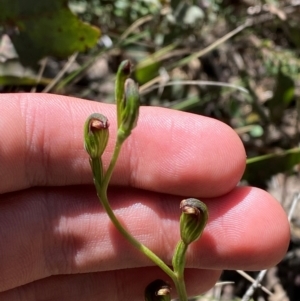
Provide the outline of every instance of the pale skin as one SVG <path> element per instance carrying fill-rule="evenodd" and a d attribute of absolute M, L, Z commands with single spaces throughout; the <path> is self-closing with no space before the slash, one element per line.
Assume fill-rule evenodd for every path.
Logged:
<path fill-rule="evenodd" d="M 147 259 L 136 251 L 112 226 L 97 199 L 86 152 L 83 147 L 83 124 L 90 114 L 96 112 L 106 115 L 110 124 L 110 140 L 103 160 L 106 167 L 113 149 L 116 123 L 114 106 L 54 95 L 36 94 L 1 94 L 0 99 L 1 114 L 0 123 L 0 222 L 0 297 L 0 301 L 69 300 L 113 300 L 117 301 L 143 300 L 143 292 L 146 285 L 157 278 L 169 279 Z M 285 254 L 289 241 L 289 226 L 286 215 L 277 201 L 265 191 L 250 187 L 236 187 L 244 171 L 246 158 L 243 146 L 239 138 L 231 128 L 215 120 L 187 113 L 147 107 L 142 108 L 138 124 L 124 145 L 113 176 L 109 196 L 111 204 L 117 216 L 134 236 L 170 264 L 174 248 L 179 238 L 179 204 L 184 197 L 197 197 L 208 205 L 210 215 L 208 224 L 201 239 L 192 245 L 188 253 L 186 277 L 188 295 L 196 295 L 210 288 L 217 280 L 223 269 L 235 269 L 256 270 L 268 268 L 278 263 Z M 171 292 L 175 298 L 175 289 Z"/>

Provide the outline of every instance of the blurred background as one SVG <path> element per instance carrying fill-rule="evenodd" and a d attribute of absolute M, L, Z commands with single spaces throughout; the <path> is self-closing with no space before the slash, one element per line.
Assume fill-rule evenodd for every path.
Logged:
<path fill-rule="evenodd" d="M 300 189 L 299 167 L 300 159 L 299 135 L 300 75 L 300 0 L 269 1 L 249 0 L 232 1 L 228 0 L 180 0 L 139 0 L 105 0 L 45 0 L 37 3 L 33 0 L 0 0 L 0 93 L 15 92 L 42 92 L 63 94 L 101 102 L 114 103 L 114 77 L 120 62 L 125 59 L 130 59 L 134 65 L 132 76 L 140 85 L 142 105 L 164 107 L 212 117 L 227 123 L 237 132 L 244 144 L 248 156 L 247 168 L 240 185 L 253 185 L 267 190 L 279 200 L 289 216 L 292 236 L 289 250 L 283 261 L 277 266 L 267 271 L 245 274 L 241 271 L 225 271 L 219 284 L 205 295 L 197 297 L 197 300 L 241 300 L 300 301 L 300 209 L 298 204 Z M 250 284 L 258 277 L 261 284 Z"/>

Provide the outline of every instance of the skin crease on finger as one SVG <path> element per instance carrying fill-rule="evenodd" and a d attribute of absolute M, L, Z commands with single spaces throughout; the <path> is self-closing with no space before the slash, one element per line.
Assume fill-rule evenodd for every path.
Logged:
<path fill-rule="evenodd" d="M 53 275 L 82 273 L 149 266 L 150 262 L 123 239 L 113 227 L 97 201 L 93 189 L 87 187 L 46 189 L 39 188 L 4 196 L 0 205 L 0 219 L 6 231 L 0 231 L 0 251 L 1 255 L 0 264 L 2 271 L 0 278 L 0 292 L 5 290 Z M 222 197 L 205 200 L 209 208 L 210 215 L 209 222 L 201 239 L 189 248 L 187 266 L 202 269 L 237 269 L 256 270 L 269 267 L 277 263 L 284 256 L 289 240 L 289 227 L 286 216 L 277 201 L 264 191 L 246 187 L 241 187 Z M 174 248 L 179 238 L 179 197 L 146 192 L 140 190 L 119 188 L 113 190 L 109 195 L 115 212 L 133 235 L 157 254 L 165 261 L 170 263 Z"/>
<path fill-rule="evenodd" d="M 132 135 L 125 143 L 112 179 L 113 184 L 182 195 L 196 194 L 205 197 L 213 197 L 221 195 L 230 191 L 237 185 L 244 171 L 245 165 L 245 152 L 242 144 L 235 132 L 226 125 L 216 120 L 187 113 L 159 108 L 147 107 L 142 107 L 138 124 Z M 106 166 L 111 155 L 115 138 L 115 106 L 96 103 L 57 95 L 39 94 L 5 94 L 0 96 L 0 102 L 4 103 L 0 127 L 6 130 L 0 132 L 1 141 L 6 141 L 5 145 L 1 148 L 0 159 L 1 168 L 0 175 L 2 193 L 27 188 L 31 186 L 45 186 L 84 184 L 92 183 L 90 167 L 88 163 L 88 157 L 83 148 L 83 125 L 85 120 L 91 113 L 100 112 L 107 116 L 110 122 L 110 141 L 103 157 Z"/>
<path fill-rule="evenodd" d="M 162 279 L 171 285 L 171 294 L 172 298 L 176 298 L 176 291 L 171 281 L 158 268 L 152 267 L 141 269 L 136 269 L 112 271 L 100 273 L 80 274 L 68 276 L 58 276 L 46 278 L 0 294 L 1 301 L 58 301 L 80 301 L 84 300 L 95 301 L 101 300 L 120 301 L 128 300 L 135 301 L 139 301 L 143 299 L 144 291 L 145 287 L 151 282 L 156 279 Z M 188 269 L 184 272 L 189 296 L 196 296 L 206 291 L 212 287 L 218 279 L 220 275 L 220 271 L 204 270 Z"/>

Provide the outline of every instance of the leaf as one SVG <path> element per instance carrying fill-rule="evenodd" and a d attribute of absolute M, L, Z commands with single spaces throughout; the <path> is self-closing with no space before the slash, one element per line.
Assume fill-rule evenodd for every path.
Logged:
<path fill-rule="evenodd" d="M 150 55 L 147 55 L 145 59 L 142 60 L 136 65 L 134 73 L 135 77 L 139 83 L 139 84 L 143 84 L 149 81 L 158 75 L 161 64 L 162 59 L 172 51 L 176 48 L 176 44 L 170 44 Z"/>
<path fill-rule="evenodd" d="M 270 116 L 272 121 L 277 124 L 280 121 L 283 114 L 283 110 L 287 108 L 290 103 L 293 99 L 294 98 L 295 86 L 293 79 L 282 71 L 282 69 L 280 66 L 277 76 L 277 80 L 275 90 L 273 96 L 269 101 Z"/>
<path fill-rule="evenodd" d="M 290 170 L 296 165 L 300 163 L 300 148 L 296 148 L 278 153 L 270 154 L 247 159 L 247 165 L 246 170 L 244 174 L 243 179 L 247 180 L 250 184 L 255 185 L 259 185 L 259 186 L 267 180 L 272 176 L 278 173 L 285 172 Z"/>
<path fill-rule="evenodd" d="M 78 51 L 85 51 L 95 45 L 100 35 L 100 30 L 82 22 L 69 10 L 67 0 L 45 0 L 41 1 L 29 0 L 0 0 L 0 25 L 2 24 L 9 35 L 14 45 L 23 65 L 34 65 L 42 58 L 46 56 L 53 56 L 61 58 L 65 58 Z"/>
<path fill-rule="evenodd" d="M 7 76 L 1 76 L 0 74 L 0 85 L 5 86 L 33 86 L 37 84 L 37 79 L 35 78 L 25 77 Z M 53 80 L 51 79 L 49 79 L 41 78 L 38 83 L 46 86 L 47 85 Z"/>
<path fill-rule="evenodd" d="M 158 74 L 161 64 L 156 61 L 155 59 L 149 58 L 145 64 L 141 65 L 142 64 L 137 65 L 137 67 L 134 74 L 135 74 L 136 79 L 141 85 L 144 84 L 154 78 Z"/>

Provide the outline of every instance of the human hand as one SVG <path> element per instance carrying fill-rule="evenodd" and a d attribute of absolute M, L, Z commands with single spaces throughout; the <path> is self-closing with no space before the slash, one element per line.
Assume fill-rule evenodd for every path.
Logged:
<path fill-rule="evenodd" d="M 1 111 L 0 128 L 1 145 L 0 150 L 0 225 L 0 300 L 73 300 L 142 300 L 145 286 L 158 277 L 167 280 L 165 275 L 147 259 L 130 245 L 115 229 L 99 203 L 95 191 L 87 155 L 83 147 L 83 123 L 91 113 L 98 112 L 105 114 L 110 122 L 110 141 L 103 157 L 104 165 L 108 164 L 114 146 L 115 122 L 114 106 L 54 95 L 40 94 L 2 94 L 0 98 Z M 245 169 L 245 153 L 241 142 L 233 130 L 218 121 L 201 116 L 151 107 L 141 108 L 138 125 L 124 145 L 111 182 L 109 198 L 115 213 L 133 235 L 170 264 L 174 248 L 179 238 L 179 203 L 185 197 L 195 197 L 205 202 L 209 209 L 209 222 L 200 240 L 189 247 L 186 274 L 186 282 L 189 295 L 196 295 L 210 288 L 217 280 L 222 269 L 259 270 L 275 265 L 284 255 L 289 241 L 289 227 L 286 216 L 277 201 L 264 191 L 249 187 L 236 187 Z"/>

